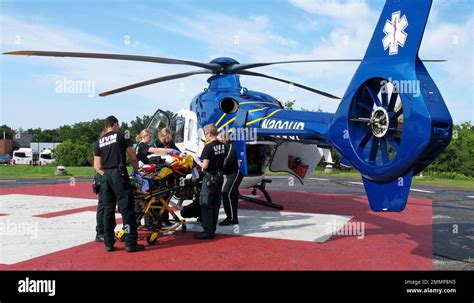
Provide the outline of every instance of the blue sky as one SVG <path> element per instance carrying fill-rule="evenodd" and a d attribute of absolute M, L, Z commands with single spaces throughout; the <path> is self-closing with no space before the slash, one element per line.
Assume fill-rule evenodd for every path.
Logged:
<path fill-rule="evenodd" d="M 216 1 L 0 1 L 1 52 L 16 50 L 55 50 L 153 55 L 201 61 L 208 61 L 219 56 L 230 56 L 242 63 L 281 60 L 332 58 L 362 58 L 385 1 L 290 0 Z M 193 70 L 193 67 L 164 65 L 149 63 L 86 59 L 0 56 L 1 86 L 0 123 L 16 128 L 50 128 L 114 114 L 122 121 L 130 121 L 136 116 L 151 114 L 158 108 L 176 111 L 188 107 L 190 99 L 206 86 L 206 76 L 202 75 L 150 86 L 103 98 L 96 96 L 100 92 L 171 73 Z M 448 58 L 448 63 L 426 65 L 441 91 L 455 122 L 474 121 L 473 92 L 473 32 L 474 16 L 472 0 L 434 1 L 420 53 L 421 58 Z M 342 96 L 358 65 L 354 63 L 304 64 L 261 68 L 256 71 L 291 80 Z M 280 100 L 296 100 L 296 108 L 318 109 L 334 112 L 338 103 L 296 88 L 291 92 L 285 84 L 257 78 L 242 77 L 241 83 L 250 89 L 268 93 Z M 58 86 L 69 81 L 89 81 L 92 92 L 59 93 Z"/>

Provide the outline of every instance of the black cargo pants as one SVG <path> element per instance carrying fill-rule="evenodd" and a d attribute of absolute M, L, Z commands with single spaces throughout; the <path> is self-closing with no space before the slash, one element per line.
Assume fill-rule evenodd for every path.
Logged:
<path fill-rule="evenodd" d="M 115 215 L 115 208 L 118 204 L 118 209 L 122 216 L 124 229 L 125 229 L 125 246 L 134 246 L 137 242 L 137 224 L 134 209 L 134 202 L 133 193 L 128 175 L 129 174 L 123 173 L 118 169 L 106 169 L 102 178 L 100 196 L 101 201 L 104 206 L 104 242 L 106 246 L 112 246 L 115 242 L 114 230 L 116 226 Z"/>

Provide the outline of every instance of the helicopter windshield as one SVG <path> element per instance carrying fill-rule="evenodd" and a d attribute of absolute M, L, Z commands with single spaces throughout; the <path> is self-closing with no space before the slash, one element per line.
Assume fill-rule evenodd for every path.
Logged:
<path fill-rule="evenodd" d="M 149 129 L 156 130 L 160 128 L 160 124 L 163 118 L 161 113 L 159 109 L 154 115 L 150 121 L 147 127 Z"/>

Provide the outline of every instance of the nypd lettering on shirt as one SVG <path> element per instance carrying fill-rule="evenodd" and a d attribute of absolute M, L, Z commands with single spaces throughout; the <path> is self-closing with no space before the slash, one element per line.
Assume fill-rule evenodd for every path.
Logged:
<path fill-rule="evenodd" d="M 113 134 L 108 136 L 100 138 L 99 141 L 99 148 L 102 148 L 109 145 L 117 142 L 117 134 Z"/>

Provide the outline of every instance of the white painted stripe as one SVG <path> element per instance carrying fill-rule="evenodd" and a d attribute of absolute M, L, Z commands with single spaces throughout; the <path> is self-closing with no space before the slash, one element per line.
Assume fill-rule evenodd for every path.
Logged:
<path fill-rule="evenodd" d="M 412 191 L 426 193 L 434 193 L 436 192 L 426 190 L 416 189 L 409 189 Z"/>
<path fill-rule="evenodd" d="M 4 180 L 0 179 L 0 183 L 9 182 L 15 182 L 18 180 L 12 180 L 2 179 Z"/>
<path fill-rule="evenodd" d="M 433 214 L 432 219 L 450 219 L 453 217 L 442 215 L 434 215 Z"/>
<path fill-rule="evenodd" d="M 425 190 L 418 189 L 412 188 L 414 189 L 409 189 L 412 191 L 426 193 L 434 193 L 436 192 Z M 345 181 L 344 182 L 346 183 L 358 185 L 363 185 L 363 183 L 361 182 Z"/>
<path fill-rule="evenodd" d="M 314 178 L 308 178 L 311 180 L 326 181 L 330 181 L 330 179 L 316 178 L 312 177 Z"/>
<path fill-rule="evenodd" d="M 0 264 L 12 264 L 24 261 L 93 241 L 95 236 L 95 211 L 88 211 L 49 218 L 33 217 L 35 215 L 61 211 L 88 206 L 96 205 L 98 200 L 71 198 L 24 195 L 2 195 L 0 203 L 0 213 L 5 213 L 10 215 L 0 217 L 0 224 L 5 227 L 0 236 Z"/>
<path fill-rule="evenodd" d="M 474 196 L 466 196 L 469 198 L 473 198 L 474 200 Z"/>
<path fill-rule="evenodd" d="M 306 213 L 279 211 L 262 211 L 243 209 L 239 209 L 239 225 L 217 226 L 217 233 L 231 235 L 279 239 L 290 240 L 294 240 L 323 243 L 329 240 L 331 236 L 351 220 L 352 216 L 347 216 L 326 214 Z M 188 230 L 198 231 L 202 229 L 199 225 L 194 222 L 187 222 Z M 226 217 L 222 208 L 219 215 L 219 221 Z"/>

